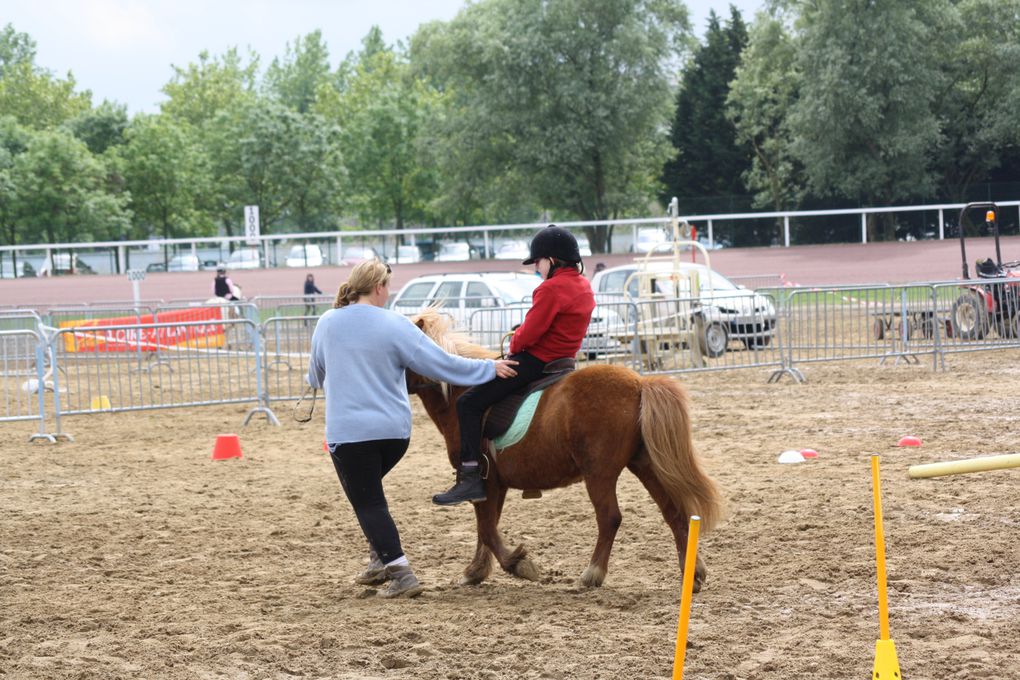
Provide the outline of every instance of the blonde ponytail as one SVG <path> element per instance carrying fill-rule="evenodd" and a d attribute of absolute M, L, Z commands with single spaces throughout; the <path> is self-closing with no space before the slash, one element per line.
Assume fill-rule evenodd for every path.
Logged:
<path fill-rule="evenodd" d="M 359 301 L 361 296 L 370 294 L 377 286 L 385 284 L 390 279 L 391 273 L 389 266 L 378 260 L 369 260 L 360 263 L 354 267 L 347 281 L 339 286 L 334 303 L 334 308 L 342 308 Z"/>

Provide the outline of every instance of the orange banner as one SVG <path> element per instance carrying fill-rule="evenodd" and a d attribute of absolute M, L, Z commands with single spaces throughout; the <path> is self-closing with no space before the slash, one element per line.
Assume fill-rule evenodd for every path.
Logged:
<path fill-rule="evenodd" d="M 121 352 L 154 351 L 169 347 L 219 348 L 225 345 L 225 331 L 223 325 L 214 323 L 150 328 L 119 328 L 102 330 L 103 326 L 119 326 L 141 324 L 208 321 L 222 321 L 224 311 L 222 307 L 205 307 L 167 311 L 153 314 L 92 320 L 73 320 L 61 322 L 59 328 L 75 328 L 74 332 L 64 333 L 65 352 Z"/>

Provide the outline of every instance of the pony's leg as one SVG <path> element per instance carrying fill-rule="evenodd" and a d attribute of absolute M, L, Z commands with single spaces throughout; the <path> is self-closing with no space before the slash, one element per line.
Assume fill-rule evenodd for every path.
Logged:
<path fill-rule="evenodd" d="M 585 484 L 590 499 L 595 509 L 598 532 L 597 542 L 590 563 L 579 578 L 579 584 L 585 587 L 597 587 L 601 586 L 608 572 L 608 562 L 617 531 L 622 522 L 622 515 L 619 509 L 616 492 L 617 479 L 585 477 Z"/>
<path fill-rule="evenodd" d="M 466 568 L 460 584 L 464 585 L 477 585 L 486 579 L 491 573 L 493 552 L 496 548 L 490 549 L 488 539 L 490 533 L 495 535 L 497 543 L 502 547 L 498 531 L 498 523 L 506 495 L 506 488 L 500 488 L 494 497 L 492 496 L 484 503 L 478 503 L 474 504 L 476 518 L 477 534 L 476 552 L 473 559 Z M 493 529 L 487 528 L 490 521 L 490 512 L 481 506 L 495 505 L 495 521 Z"/>
<path fill-rule="evenodd" d="M 628 465 L 628 469 L 637 476 L 658 506 L 667 524 L 673 533 L 678 557 L 682 573 L 685 560 L 688 539 L 689 519 L 681 510 L 677 508 L 663 486 L 655 475 L 650 463 L 646 461 L 633 461 Z M 707 577 L 707 570 L 700 554 L 697 557 L 693 585 L 693 592 L 699 592 Z"/>
<path fill-rule="evenodd" d="M 498 531 L 498 523 L 508 488 L 501 486 L 494 489 L 490 486 L 488 500 L 474 504 L 477 525 L 478 543 L 475 559 L 465 571 L 464 583 L 476 584 L 488 576 L 488 554 L 490 550 L 502 568 L 508 573 L 529 580 L 538 580 L 539 576 L 538 570 L 528 557 L 526 548 L 521 544 L 511 552 L 506 548 Z M 486 557 L 480 558 L 484 553 Z"/>

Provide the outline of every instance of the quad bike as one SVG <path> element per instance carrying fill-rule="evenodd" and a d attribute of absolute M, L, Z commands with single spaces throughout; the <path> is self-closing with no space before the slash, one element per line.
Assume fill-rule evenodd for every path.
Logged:
<path fill-rule="evenodd" d="M 959 223 L 963 280 L 973 283 L 964 284 L 962 293 L 953 303 L 951 315 L 953 335 L 965 340 L 981 340 L 994 328 L 1001 338 L 1020 338 L 1020 261 L 1002 263 L 998 226 L 998 207 L 993 203 L 970 203 L 961 211 Z M 971 210 L 985 210 L 985 223 L 994 237 L 996 259 L 978 260 L 975 264 L 976 281 L 970 278 L 967 261 L 965 238 L 966 217 Z M 1015 279 L 1015 281 L 1005 281 L 1001 279 Z"/>

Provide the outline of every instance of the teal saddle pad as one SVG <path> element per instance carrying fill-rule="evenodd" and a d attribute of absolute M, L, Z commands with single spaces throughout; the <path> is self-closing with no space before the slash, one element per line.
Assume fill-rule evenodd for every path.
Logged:
<path fill-rule="evenodd" d="M 528 395 L 521 404 L 513 421 L 508 429 L 502 434 L 492 440 L 492 444 L 499 450 L 509 447 L 519 442 L 526 434 L 532 421 L 544 390 L 538 390 Z"/>

